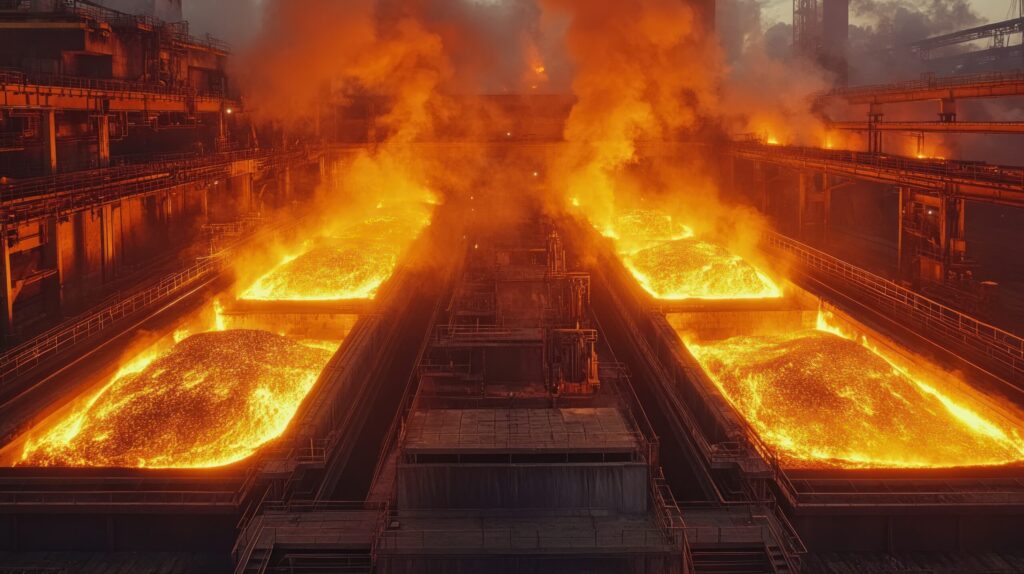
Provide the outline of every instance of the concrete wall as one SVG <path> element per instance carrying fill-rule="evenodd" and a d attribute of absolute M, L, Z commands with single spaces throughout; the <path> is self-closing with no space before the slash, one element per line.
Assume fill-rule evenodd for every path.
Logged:
<path fill-rule="evenodd" d="M 648 477 L 647 465 L 640 463 L 612 463 L 568 464 L 464 464 L 399 464 L 397 474 L 398 509 L 442 509 L 513 508 L 537 509 L 552 508 L 569 509 L 596 508 L 609 509 L 625 513 L 643 513 L 647 511 Z"/>
<path fill-rule="evenodd" d="M 1024 531 L 1019 527 L 1024 521 L 1019 509 L 1007 508 L 1005 513 L 994 515 L 991 507 L 987 509 L 965 509 L 959 514 L 946 510 L 935 512 L 916 511 L 906 512 L 895 510 L 888 514 L 840 515 L 833 513 L 797 516 L 793 517 L 793 524 L 810 551 L 817 552 L 970 552 L 974 553 L 1018 551 L 1024 544 Z"/>
<path fill-rule="evenodd" d="M 17 552 L 78 551 L 86 552 L 167 551 L 179 550 L 202 551 L 221 551 L 233 545 L 237 513 L 206 514 L 200 513 L 120 513 L 98 510 L 92 512 L 60 513 L 3 513 L 0 517 L 0 551 Z"/>

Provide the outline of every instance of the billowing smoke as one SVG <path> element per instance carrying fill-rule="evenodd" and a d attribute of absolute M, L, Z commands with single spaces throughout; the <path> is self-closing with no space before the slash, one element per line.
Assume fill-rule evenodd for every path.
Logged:
<path fill-rule="evenodd" d="M 720 55 L 708 31 L 703 30 L 693 8 L 675 0 L 541 0 L 545 10 L 569 18 L 564 43 L 574 70 L 572 90 L 578 100 L 565 127 L 566 150 L 552 164 L 553 185 L 563 192 L 557 197 L 585 210 L 593 223 L 602 229 L 613 228 L 617 205 L 627 198 L 642 196 L 641 188 L 663 187 L 635 177 L 642 171 L 649 173 L 655 170 L 640 170 L 639 145 L 643 142 L 663 143 L 696 131 L 707 110 L 716 107 L 720 65 Z"/>

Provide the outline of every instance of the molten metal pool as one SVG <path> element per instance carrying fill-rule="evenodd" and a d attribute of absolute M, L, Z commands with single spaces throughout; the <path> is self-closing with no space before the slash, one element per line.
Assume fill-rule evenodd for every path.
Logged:
<path fill-rule="evenodd" d="M 688 348 L 730 403 L 743 415 L 763 441 L 776 451 L 785 467 L 800 468 L 940 468 L 1003 465 L 1024 460 L 1024 441 L 1020 421 L 1007 421 L 987 412 L 959 393 L 946 392 L 940 382 L 925 382 L 863 344 L 822 328 L 767 336 L 743 336 L 701 344 L 688 343 Z"/>
<path fill-rule="evenodd" d="M 240 299 L 259 301 L 335 301 L 374 298 L 379 288 L 393 273 L 399 258 L 419 232 L 429 224 L 430 219 L 418 211 L 406 212 L 394 210 L 390 213 L 374 217 L 343 230 L 335 236 L 323 237 L 305 244 L 298 254 L 288 256 L 241 294 Z"/>
<path fill-rule="evenodd" d="M 743 259 L 720 245 L 696 237 L 692 230 L 676 221 L 671 216 L 648 210 L 633 210 L 619 217 L 614 229 L 605 230 L 605 234 L 614 238 L 618 254 L 627 268 L 647 292 L 657 299 L 668 300 L 707 299 L 753 299 L 782 297 L 782 291 L 768 276 Z"/>
<path fill-rule="evenodd" d="M 140 361 L 74 408 L 59 421 L 37 435 L 28 437 L 18 466 L 73 466 L 155 468 L 194 468 L 222 466 L 247 458 L 263 445 L 282 434 L 333 353 L 325 349 L 307 346 L 264 331 L 232 330 L 195 334 L 181 341 L 161 356 Z"/>

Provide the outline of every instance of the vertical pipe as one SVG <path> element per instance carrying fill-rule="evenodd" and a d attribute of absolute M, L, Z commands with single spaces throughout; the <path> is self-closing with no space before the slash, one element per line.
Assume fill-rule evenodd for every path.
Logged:
<path fill-rule="evenodd" d="M 42 142 L 43 140 L 43 164 L 44 172 L 48 175 L 56 174 L 58 170 L 58 160 L 56 138 L 56 111 L 53 109 L 46 109 L 41 111 Z"/>
<path fill-rule="evenodd" d="M 14 298 L 12 277 L 10 260 L 11 256 L 10 245 L 7 236 L 7 230 L 5 226 L 0 242 L 0 254 L 3 257 L 1 262 L 3 269 L 3 291 L 4 311 L 3 316 L 0 320 L 0 324 L 4 338 L 10 340 L 14 335 L 14 323 L 13 310 Z"/>
<path fill-rule="evenodd" d="M 61 245 L 61 226 L 59 218 L 53 217 L 47 220 L 46 226 L 45 263 L 47 267 L 55 270 L 55 275 L 49 279 L 47 290 L 47 311 L 56 317 L 60 317 L 63 307 L 63 267 Z"/>
<path fill-rule="evenodd" d="M 109 117 L 105 114 L 97 117 L 98 157 L 98 164 L 101 168 L 110 166 L 110 140 Z"/>
<path fill-rule="evenodd" d="M 897 250 L 897 276 L 902 278 L 904 270 L 904 230 L 905 210 L 907 190 L 903 187 L 898 187 L 899 196 L 898 207 L 898 227 Z"/>

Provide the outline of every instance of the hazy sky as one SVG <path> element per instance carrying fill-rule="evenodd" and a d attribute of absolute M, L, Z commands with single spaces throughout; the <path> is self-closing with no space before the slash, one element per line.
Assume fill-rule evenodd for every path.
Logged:
<path fill-rule="evenodd" d="M 242 40 L 258 23 L 258 10 L 252 9 L 259 6 L 262 0 L 184 0 L 185 17 L 192 22 L 198 32 L 219 34 L 226 39 L 236 41 Z M 969 0 L 972 7 L 984 19 L 991 22 L 1006 19 L 1010 6 L 1010 0 Z M 792 0 L 761 0 L 766 27 L 776 22 L 792 22 Z M 500 2 L 503 0 L 469 0 L 484 3 Z"/>
<path fill-rule="evenodd" d="M 971 0 L 970 4 L 981 17 L 990 22 L 1005 20 L 1010 7 L 1010 0 Z M 783 22 L 789 23 L 792 19 L 792 0 L 764 0 L 764 12 L 766 23 Z"/>

